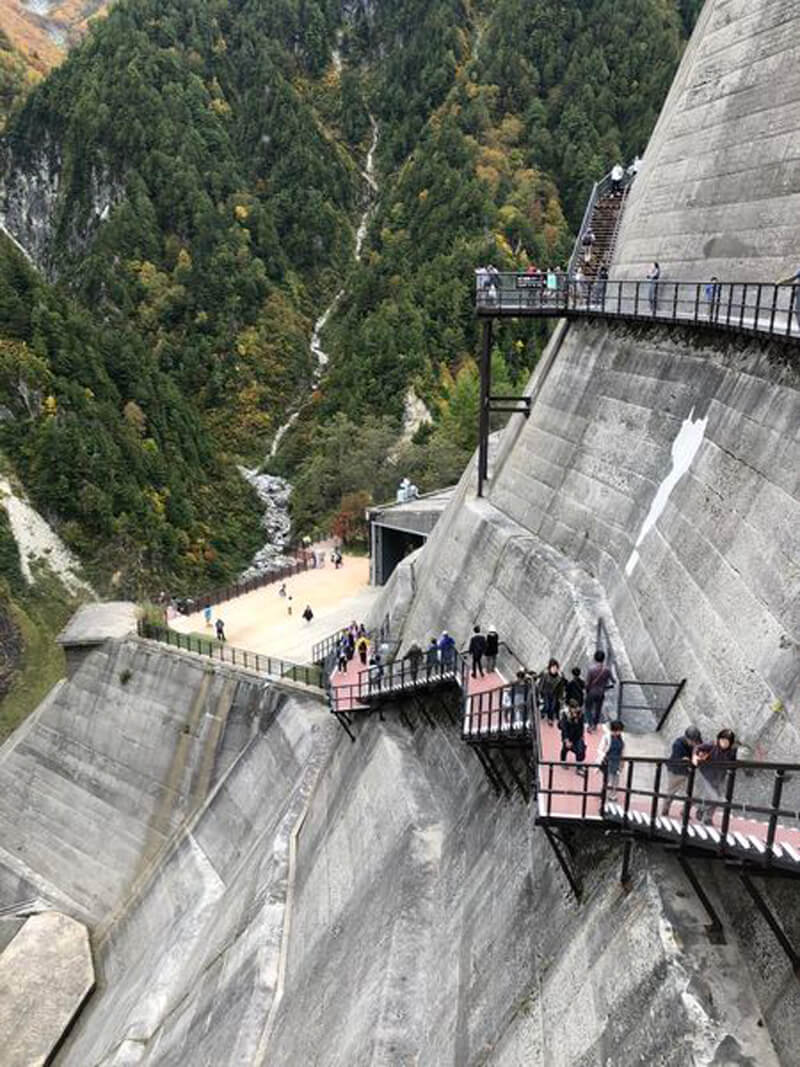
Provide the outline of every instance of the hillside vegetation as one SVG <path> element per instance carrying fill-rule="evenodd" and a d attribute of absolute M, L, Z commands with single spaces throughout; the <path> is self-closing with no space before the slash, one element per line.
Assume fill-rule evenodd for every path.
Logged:
<path fill-rule="evenodd" d="M 35 503 L 81 556 L 95 584 L 131 595 L 164 587 L 189 589 L 229 578 L 258 544 L 258 509 L 234 464 L 262 462 L 276 428 L 302 404 L 302 411 L 272 465 L 294 481 L 293 513 L 298 534 L 347 517 L 408 472 L 425 489 L 457 477 L 474 443 L 477 392 L 471 279 L 475 264 L 492 260 L 500 269 L 565 260 L 593 178 L 644 148 L 698 5 L 656 0 L 538 1 L 354 0 L 343 23 L 340 3 L 327 0 L 122 0 L 14 112 L 2 144 L 6 222 L 45 273 L 37 274 L 7 242 L 0 247 L 0 443 Z M 517 390 L 537 358 L 546 334 L 528 325 L 500 329 L 493 360 L 500 389 Z M 368 195 L 362 174 L 373 115 L 379 127 L 378 196 L 360 265 L 353 265 L 354 230 Z M 324 338 L 330 369 L 312 395 L 313 358 L 307 346 L 313 323 L 343 284 L 345 291 Z M 427 404 L 434 422 L 398 449 L 404 398 L 410 385 Z"/>

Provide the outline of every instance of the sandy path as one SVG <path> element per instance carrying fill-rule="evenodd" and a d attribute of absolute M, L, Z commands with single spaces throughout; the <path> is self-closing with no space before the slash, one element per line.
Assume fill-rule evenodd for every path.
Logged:
<path fill-rule="evenodd" d="M 323 568 L 306 571 L 286 580 L 287 591 L 292 597 L 292 617 L 288 616 L 287 601 L 278 595 L 279 583 L 273 583 L 240 597 L 215 606 L 212 619 L 223 618 L 228 643 L 245 649 L 280 656 L 295 662 L 310 662 L 311 645 L 354 619 L 363 621 L 380 591 L 378 587 L 369 587 L 369 559 L 362 557 L 345 556 L 343 566 L 337 571 L 329 561 Z M 183 633 L 213 633 L 205 624 L 201 611 L 188 616 L 178 616 L 170 620 L 171 627 Z M 301 616 L 307 603 L 315 614 L 309 625 Z"/>

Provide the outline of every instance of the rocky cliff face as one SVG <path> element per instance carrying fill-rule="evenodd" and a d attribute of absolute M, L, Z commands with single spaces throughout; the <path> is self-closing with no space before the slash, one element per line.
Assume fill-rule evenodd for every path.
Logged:
<path fill-rule="evenodd" d="M 62 185 L 63 161 L 61 147 L 48 136 L 34 151 L 19 159 L 11 145 L 0 156 L 2 175 L 0 182 L 0 225 L 21 247 L 36 266 L 51 278 L 55 275 L 57 262 L 57 238 L 60 256 L 79 257 L 88 249 L 98 229 L 124 194 L 121 183 L 113 179 L 108 171 L 95 167 L 89 169 L 84 200 L 79 213 L 76 205 L 66 202 Z"/>

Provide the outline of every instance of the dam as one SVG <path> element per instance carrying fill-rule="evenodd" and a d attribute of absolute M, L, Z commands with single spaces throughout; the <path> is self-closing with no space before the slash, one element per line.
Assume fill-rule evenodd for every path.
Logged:
<path fill-rule="evenodd" d="M 462 1067 L 794 1064 L 800 1042 L 800 985 L 792 959 L 741 882 L 736 857 L 693 856 L 690 869 L 719 920 L 722 936 L 708 937 L 708 916 L 668 839 L 559 826 L 555 852 L 518 754 L 508 756 L 525 791 L 508 772 L 500 789 L 465 732 L 455 687 L 422 693 L 413 706 L 391 693 L 371 712 L 350 707 L 350 738 L 317 688 L 131 635 L 112 634 L 84 657 L 0 750 L 0 933 L 6 943 L 23 922 L 22 901 L 66 914 L 89 929 L 97 983 L 52 1059 L 70 1067 L 141 1065 L 452 1065 Z M 560 318 L 525 390 L 526 410 L 510 415 L 479 487 L 479 456 L 471 461 L 420 551 L 398 562 L 369 616 L 398 642 L 397 662 L 447 629 L 463 648 L 476 625 L 494 625 L 514 654 L 498 662 L 506 680 L 519 663 L 541 671 L 551 657 L 586 668 L 602 635 L 621 678 L 681 685 L 664 726 L 665 743 L 694 723 L 708 739 L 722 726 L 735 730 L 744 762 L 800 764 L 800 345 L 771 331 L 698 329 L 694 322 L 583 314 Z M 665 283 L 695 285 L 708 276 L 771 285 L 800 266 L 800 171 L 792 148 L 800 118 L 797 48 L 800 14 L 788 0 L 708 0 L 625 205 L 610 281 L 636 282 L 657 259 Z M 760 896 L 793 952 L 800 951 L 797 881 L 772 870 L 757 882 Z M 644 712 L 625 717 L 631 745 L 657 724 Z M 619 885 L 622 850 L 628 857 L 626 886 Z"/>

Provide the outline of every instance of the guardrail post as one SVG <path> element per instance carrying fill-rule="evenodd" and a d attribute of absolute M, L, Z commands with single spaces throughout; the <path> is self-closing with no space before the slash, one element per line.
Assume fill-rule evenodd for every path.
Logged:
<path fill-rule="evenodd" d="M 771 306 L 769 329 L 771 335 L 774 331 L 774 326 L 776 314 L 779 289 L 777 285 L 773 285 L 773 296 Z"/>
<path fill-rule="evenodd" d="M 727 847 L 727 838 L 731 814 L 732 800 L 734 792 L 736 771 L 734 767 L 726 771 L 725 794 L 722 820 L 720 833 L 721 845 L 720 852 L 724 851 Z"/>
<path fill-rule="evenodd" d="M 771 803 L 771 811 L 768 823 L 764 861 L 764 865 L 770 865 L 773 858 L 772 848 L 775 840 L 779 811 L 781 802 L 785 771 L 782 767 L 776 770 Z"/>

